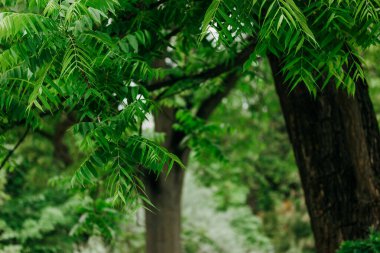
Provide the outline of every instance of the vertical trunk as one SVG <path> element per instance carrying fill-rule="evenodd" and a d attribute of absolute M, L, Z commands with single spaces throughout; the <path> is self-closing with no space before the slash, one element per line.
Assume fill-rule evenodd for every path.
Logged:
<path fill-rule="evenodd" d="M 164 175 L 160 175 L 157 180 L 155 176 L 148 176 L 150 182 L 146 182 L 147 193 L 149 198 L 155 207 L 156 208 L 148 207 L 152 210 L 146 210 L 146 253 L 153 253 L 163 252 L 172 253 L 181 253 L 181 192 L 183 177 L 183 171 L 179 168 L 173 168 L 173 170 L 166 179 Z"/>
<path fill-rule="evenodd" d="M 146 253 L 181 253 L 181 200 L 184 172 L 180 167 L 174 166 L 169 174 L 163 173 L 157 177 L 156 175 L 149 174 L 145 176 L 145 183 L 149 199 L 153 204 L 155 208 L 149 207 L 152 211 L 146 210 Z M 182 133 L 174 131 L 172 127 L 174 120 L 174 109 L 164 108 L 160 114 L 156 117 L 155 124 L 156 131 L 165 133 L 165 141 L 164 145 L 168 150 L 176 155 L 186 164 L 189 152 L 187 149 L 181 149 L 180 144 L 184 136 Z"/>
<path fill-rule="evenodd" d="M 146 210 L 146 253 L 181 253 L 181 199 L 184 176 L 184 171 L 180 168 L 174 167 L 168 176 L 164 173 L 158 176 L 147 174 L 144 178 L 148 196 L 151 201 L 156 208 L 152 211 Z M 186 166 L 190 149 L 180 146 L 186 134 L 173 130 L 173 124 L 175 121 L 175 109 L 164 107 L 155 119 L 155 127 L 156 131 L 165 133 L 165 141 L 164 146 L 172 153 L 178 156 Z M 238 77 L 234 71 L 228 75 L 224 81 L 225 85 L 223 90 L 214 94 L 203 101 L 196 114 L 197 117 L 207 120 L 212 113 L 224 97 L 227 96 L 236 84 Z"/>
<path fill-rule="evenodd" d="M 274 76 L 276 88 L 281 104 L 287 127 L 288 134 L 293 148 L 300 174 L 318 253 L 334 253 L 342 240 L 361 238 L 367 236 L 369 226 L 378 227 L 380 219 L 380 208 L 379 204 L 380 196 L 380 148 L 380 135 L 372 104 L 369 97 L 368 88 L 365 82 L 358 81 L 355 96 L 350 96 L 344 91 L 340 91 L 331 86 L 327 88 L 314 99 L 308 93 L 305 87 L 298 86 L 290 94 L 282 74 L 280 61 L 273 56 L 269 56 L 270 62 Z"/>

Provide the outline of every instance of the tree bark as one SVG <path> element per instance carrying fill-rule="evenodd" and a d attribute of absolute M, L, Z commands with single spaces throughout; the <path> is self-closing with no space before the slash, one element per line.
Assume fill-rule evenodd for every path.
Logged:
<path fill-rule="evenodd" d="M 281 61 L 271 54 L 269 58 L 289 137 L 292 144 L 300 174 L 313 232 L 318 253 L 334 253 L 342 241 L 362 238 L 368 235 L 369 227 L 378 227 L 380 220 L 380 176 L 380 137 L 378 125 L 368 91 L 368 87 L 365 81 L 357 80 L 355 95 L 351 96 L 345 91 L 335 89 L 334 85 L 329 85 L 314 99 L 308 92 L 304 85 L 299 85 L 289 93 L 285 79 L 281 71 Z"/>
<path fill-rule="evenodd" d="M 159 175 L 149 174 L 145 175 L 145 184 L 147 194 L 154 207 L 146 206 L 152 210 L 146 210 L 146 253 L 181 253 L 181 199 L 184 176 L 184 170 L 178 166 L 174 166 L 168 175 L 164 172 Z M 164 146 L 172 153 L 178 156 L 186 166 L 190 150 L 179 147 L 185 135 L 181 132 L 176 131 L 172 128 L 175 118 L 175 111 L 171 108 L 163 108 L 161 112 L 155 118 L 155 127 L 156 131 L 165 133 L 165 141 Z"/>

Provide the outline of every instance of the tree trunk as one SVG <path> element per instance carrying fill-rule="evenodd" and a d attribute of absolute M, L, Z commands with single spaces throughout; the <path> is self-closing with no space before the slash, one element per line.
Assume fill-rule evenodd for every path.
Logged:
<path fill-rule="evenodd" d="M 145 183 L 148 196 L 154 207 L 146 206 L 151 210 L 146 210 L 146 253 L 181 253 L 181 199 L 184 176 L 184 170 L 175 165 L 169 174 L 161 173 L 159 176 L 152 174 L 145 175 Z M 180 144 L 184 137 L 183 133 L 173 130 L 172 126 L 174 122 L 175 113 L 173 109 L 163 108 L 161 113 L 155 119 L 155 127 L 156 131 L 165 133 L 165 141 L 164 145 L 168 150 L 176 155 L 186 164 L 189 156 L 189 150 L 180 148 Z"/>
<path fill-rule="evenodd" d="M 164 175 L 160 175 L 156 181 L 156 176 L 149 176 L 150 182 L 146 184 L 148 197 L 155 207 L 149 207 L 152 210 L 146 210 L 146 253 L 153 253 L 163 252 L 172 253 L 181 253 L 181 192 L 184 173 L 181 168 L 175 167 L 167 177 Z"/>
<path fill-rule="evenodd" d="M 363 81 L 359 80 L 356 85 L 356 92 L 354 96 L 350 96 L 344 91 L 335 89 L 332 84 L 328 87 L 315 98 L 311 96 L 303 85 L 298 85 L 290 94 L 282 74 L 280 61 L 273 56 L 269 56 L 276 87 L 286 124 L 289 137 L 292 144 L 300 174 L 315 240 L 317 253 L 334 253 L 342 241 L 367 237 L 369 227 L 378 227 L 380 219 L 380 208 L 379 204 L 380 196 L 380 173 L 380 134 L 372 104 L 369 97 L 367 84 Z"/>
<path fill-rule="evenodd" d="M 181 253 L 181 199 L 184 176 L 184 170 L 175 165 L 169 174 L 162 173 L 158 176 L 150 174 L 146 175 L 144 179 L 147 190 L 148 197 L 155 207 L 152 211 L 146 210 L 146 253 Z M 190 150 L 185 147 L 180 147 L 186 134 L 174 130 L 173 125 L 175 122 L 175 109 L 164 107 L 155 119 L 155 131 L 165 133 L 165 141 L 164 146 L 172 153 L 176 155 L 180 158 L 185 166 L 188 160 Z M 226 97 L 236 84 L 238 77 L 235 72 L 231 72 L 224 80 L 225 85 L 223 90 L 212 95 L 204 100 L 201 104 L 195 116 L 207 120 L 212 113 L 225 96 Z"/>

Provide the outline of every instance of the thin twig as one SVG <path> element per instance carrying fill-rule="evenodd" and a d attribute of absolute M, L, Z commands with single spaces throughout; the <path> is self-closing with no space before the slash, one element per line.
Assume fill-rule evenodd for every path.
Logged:
<path fill-rule="evenodd" d="M 14 149 L 9 150 L 8 154 L 6 156 L 1 163 L 0 168 L 0 170 L 4 167 L 7 162 L 11 157 L 15 151 L 19 146 L 25 139 L 30 129 L 28 126 L 24 133 L 13 148 Z"/>

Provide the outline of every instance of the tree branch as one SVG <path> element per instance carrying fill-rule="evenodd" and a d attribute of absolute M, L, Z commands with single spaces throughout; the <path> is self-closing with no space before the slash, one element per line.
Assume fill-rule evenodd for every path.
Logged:
<path fill-rule="evenodd" d="M 242 65 L 246 61 L 247 61 L 253 51 L 254 51 L 256 44 L 255 42 L 252 42 L 233 59 L 227 61 L 231 63 L 229 64 L 225 62 L 216 66 L 199 73 L 186 76 L 175 77 L 159 82 L 146 86 L 147 91 L 152 91 L 166 87 L 170 86 L 180 81 L 191 80 L 204 80 L 216 77 L 230 70 L 235 67 Z"/>
<path fill-rule="evenodd" d="M 161 0 L 157 1 L 153 3 L 152 3 L 144 8 L 142 9 L 145 11 L 149 10 L 153 10 L 160 6 L 162 4 L 168 1 L 166 0 Z"/>
<path fill-rule="evenodd" d="M 154 2 L 148 5 L 145 5 L 143 1 L 132 6 L 136 9 L 134 12 L 127 12 L 126 16 L 125 16 L 127 20 L 129 20 L 137 16 L 138 14 L 138 12 L 145 11 L 150 11 L 155 9 L 161 5 L 162 4 L 168 1 L 169 0 L 161 0 Z"/>
<path fill-rule="evenodd" d="M 0 170 L 4 167 L 7 161 L 8 161 L 15 151 L 19 146 L 25 139 L 27 135 L 29 132 L 30 128 L 28 126 L 24 133 L 13 148 L 14 149 L 9 150 L 8 154 L 5 157 L 2 161 L 0 166 Z"/>
<path fill-rule="evenodd" d="M 236 71 L 234 71 L 228 75 L 224 81 L 223 90 L 220 91 L 212 95 L 203 101 L 200 106 L 196 114 L 197 117 L 207 120 L 220 103 L 221 102 L 223 98 L 225 98 L 236 85 L 236 84 L 239 79 L 239 77 Z"/>

